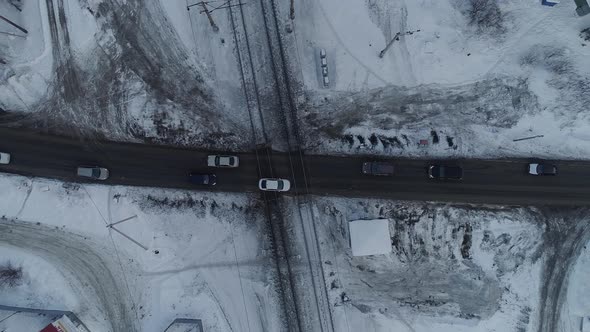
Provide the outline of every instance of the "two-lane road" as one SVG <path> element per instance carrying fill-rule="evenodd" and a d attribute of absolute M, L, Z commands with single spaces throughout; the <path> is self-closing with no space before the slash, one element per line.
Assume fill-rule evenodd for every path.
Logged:
<path fill-rule="evenodd" d="M 572 161 L 557 161 L 559 175 L 554 177 L 534 177 L 526 174 L 526 165 L 529 160 L 462 160 L 449 162 L 461 165 L 464 169 L 464 179 L 460 181 L 439 181 L 428 179 L 426 171 L 429 160 L 393 159 L 396 169 L 396 176 L 388 177 L 367 176 L 360 173 L 362 162 L 372 158 L 321 156 L 303 156 L 310 194 L 356 197 L 372 197 L 410 200 L 525 205 L 590 205 L 590 162 Z M 0 171 L 25 175 L 52 178 L 68 181 L 85 182 L 74 174 L 78 165 L 95 165 L 107 167 L 112 175 L 104 184 L 113 184 L 236 192 L 256 192 L 259 176 L 275 176 L 293 180 L 288 154 L 273 152 L 271 163 L 274 174 L 267 174 L 269 160 L 261 155 L 262 173 L 260 174 L 255 153 L 239 153 L 240 167 L 236 169 L 207 168 L 206 163 L 207 155 L 215 152 L 194 150 L 171 147 L 109 142 L 86 142 L 10 129 L 0 129 L 0 151 L 12 153 L 12 164 L 0 167 Z M 217 185 L 213 187 L 194 186 L 187 181 L 188 171 L 212 172 L 218 175 Z M 305 188 L 298 174 L 295 189 L 292 193 L 305 194 Z"/>
<path fill-rule="evenodd" d="M 371 158 L 339 158 L 318 156 L 306 157 L 306 163 L 311 174 L 310 191 L 316 194 L 368 197 L 377 197 L 410 200 L 422 200 L 501 204 L 527 204 L 588 205 L 590 201 L 590 162 L 564 161 L 555 162 L 559 170 L 559 176 L 533 176 L 526 174 L 526 166 L 530 160 L 457 160 L 437 163 L 457 164 L 463 166 L 464 176 L 462 181 L 440 181 L 429 179 L 426 173 L 430 160 L 420 160 L 398 159 L 393 160 L 396 167 L 395 177 L 379 177 L 362 175 L 360 171 L 362 162 Z"/>

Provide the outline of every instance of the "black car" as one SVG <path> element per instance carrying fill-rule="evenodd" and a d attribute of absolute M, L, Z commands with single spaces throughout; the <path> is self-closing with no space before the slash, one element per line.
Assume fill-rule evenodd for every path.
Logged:
<path fill-rule="evenodd" d="M 364 162 L 362 168 L 362 173 L 367 175 L 386 176 L 390 176 L 394 174 L 394 165 L 387 162 L 383 162 L 373 161 L 371 162 Z"/>
<path fill-rule="evenodd" d="M 557 167 L 554 165 L 546 163 L 530 163 L 527 167 L 528 174 L 538 176 L 544 176 L 548 175 L 552 176 L 557 175 Z"/>
<path fill-rule="evenodd" d="M 437 165 L 430 165 L 428 169 L 428 174 L 431 179 L 448 180 L 461 180 L 463 177 L 463 169 L 459 166 Z"/>
<path fill-rule="evenodd" d="M 217 175 L 213 174 L 189 173 L 189 182 L 200 185 L 208 185 L 212 186 L 216 185 L 216 176 Z"/>

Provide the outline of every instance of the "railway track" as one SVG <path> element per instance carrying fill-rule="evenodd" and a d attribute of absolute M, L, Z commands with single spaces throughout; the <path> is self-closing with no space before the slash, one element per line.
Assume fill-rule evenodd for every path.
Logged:
<path fill-rule="evenodd" d="M 305 256 L 309 270 L 315 307 L 316 318 L 301 323 L 307 327 L 312 326 L 318 326 L 322 332 L 334 332 L 333 322 L 325 280 L 317 233 L 312 206 L 311 196 L 309 194 L 309 182 L 305 165 L 297 120 L 297 109 L 293 97 L 287 57 L 281 34 L 277 4 L 275 0 L 260 0 L 272 66 L 283 126 L 287 140 L 287 148 L 291 175 L 295 191 L 305 193 L 305 196 L 296 196 L 298 218 L 303 230 L 304 246 Z"/>
<path fill-rule="evenodd" d="M 243 89 L 246 96 L 247 105 L 252 131 L 252 143 L 255 149 L 259 177 L 273 177 L 273 169 L 270 144 L 265 125 L 261 101 L 261 95 L 258 85 L 255 68 L 246 25 L 242 0 L 237 0 L 237 6 L 229 6 L 229 12 L 234 40 L 237 47 L 238 62 Z M 285 222 L 281 212 L 277 193 L 263 192 L 262 196 L 264 203 L 269 238 L 275 260 L 275 268 L 278 273 L 278 290 L 282 300 L 283 322 L 286 322 L 286 328 L 290 331 L 302 331 L 300 324 L 301 320 L 296 302 L 293 276 L 285 241 Z"/>

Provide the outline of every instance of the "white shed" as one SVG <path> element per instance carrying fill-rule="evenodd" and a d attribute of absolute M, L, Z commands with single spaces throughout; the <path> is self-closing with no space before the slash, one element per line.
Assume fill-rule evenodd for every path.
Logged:
<path fill-rule="evenodd" d="M 391 253 L 392 249 L 389 228 L 389 223 L 388 219 L 375 219 L 373 220 L 357 220 L 349 222 L 350 243 L 353 256 L 361 256 L 383 254 Z"/>

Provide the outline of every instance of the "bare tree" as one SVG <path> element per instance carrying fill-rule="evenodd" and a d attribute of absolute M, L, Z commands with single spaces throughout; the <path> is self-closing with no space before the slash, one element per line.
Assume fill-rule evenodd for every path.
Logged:
<path fill-rule="evenodd" d="M 6 286 L 10 287 L 14 287 L 20 284 L 23 275 L 22 272 L 22 267 L 15 267 L 10 261 L 5 264 L 0 266 L 0 287 Z"/>
<path fill-rule="evenodd" d="M 496 0 L 470 0 L 467 14 L 470 20 L 469 24 L 476 26 L 480 32 L 502 33 L 505 29 L 504 24 L 504 17 Z"/>

